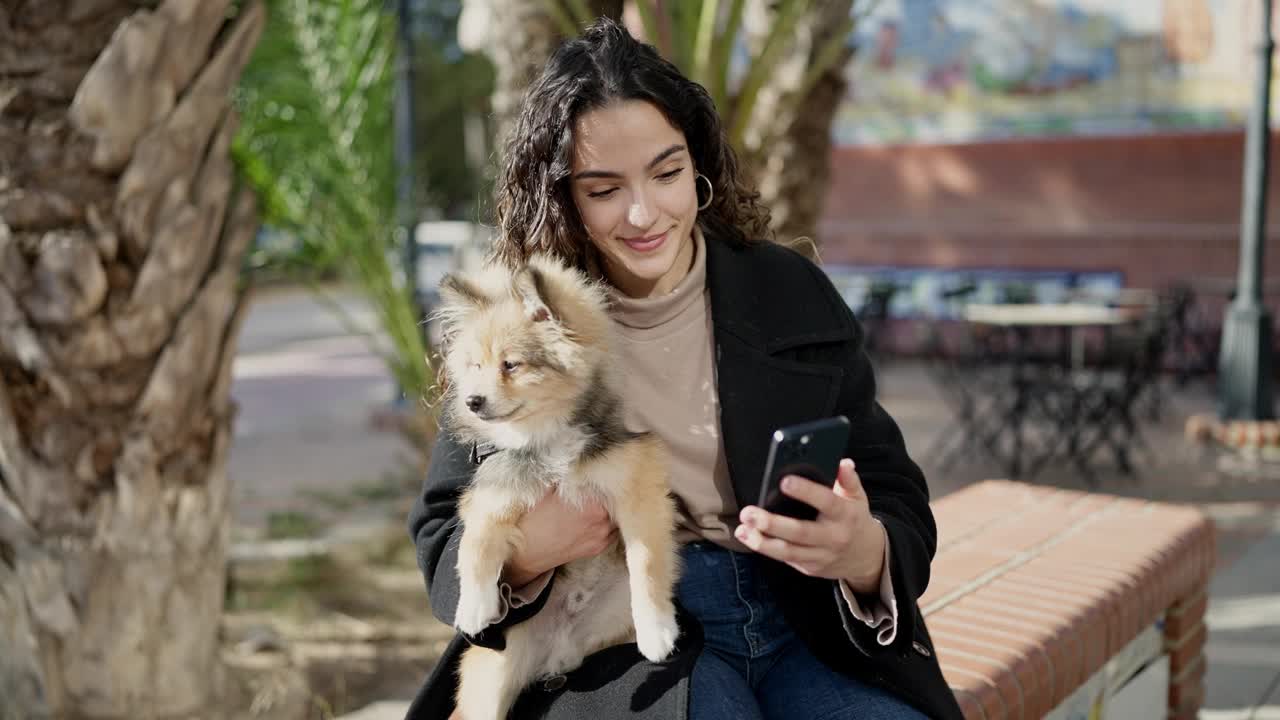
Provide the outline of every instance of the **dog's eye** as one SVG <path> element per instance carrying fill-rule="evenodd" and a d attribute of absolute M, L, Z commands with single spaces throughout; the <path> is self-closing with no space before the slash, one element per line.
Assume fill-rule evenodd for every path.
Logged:
<path fill-rule="evenodd" d="M 502 368 L 504 372 L 511 373 L 522 365 L 522 363 L 518 361 L 511 360 L 507 360 L 502 362 Z"/>

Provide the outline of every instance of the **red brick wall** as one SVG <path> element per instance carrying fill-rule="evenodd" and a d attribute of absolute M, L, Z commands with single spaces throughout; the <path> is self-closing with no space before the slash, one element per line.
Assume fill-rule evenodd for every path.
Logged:
<path fill-rule="evenodd" d="M 820 235 L 826 262 L 874 265 L 1122 270 L 1130 287 L 1157 287 L 1174 280 L 1209 277 L 1234 278 L 1237 269 L 1244 140 L 1243 132 L 1210 132 L 1146 136 L 1007 141 L 969 144 L 839 148 L 834 151 L 832 174 Z M 1280 138 L 1272 138 L 1273 175 L 1269 194 L 1272 229 L 1280 218 Z M 1271 241 L 1266 262 L 1266 277 L 1280 279 L 1280 247 Z M 1273 310 L 1280 294 L 1269 294 Z"/>

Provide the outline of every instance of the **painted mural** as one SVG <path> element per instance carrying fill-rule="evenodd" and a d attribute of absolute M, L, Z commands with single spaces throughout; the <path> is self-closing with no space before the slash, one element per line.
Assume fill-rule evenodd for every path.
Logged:
<path fill-rule="evenodd" d="M 838 144 L 971 141 L 1036 136 L 1161 132 L 1242 127 L 1250 101 L 1260 0 L 869 0 L 870 8 L 855 34 L 856 55 L 848 70 L 851 88 L 832 128 Z"/>

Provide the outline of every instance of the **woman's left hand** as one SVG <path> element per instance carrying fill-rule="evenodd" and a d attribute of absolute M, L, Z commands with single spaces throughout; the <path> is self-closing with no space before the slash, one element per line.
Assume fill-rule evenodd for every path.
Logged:
<path fill-rule="evenodd" d="M 830 488 L 802 477 L 786 476 L 782 482 L 782 493 L 818 509 L 818 517 L 811 522 L 768 512 L 755 505 L 742 508 L 739 517 L 742 523 L 735 531 L 735 537 L 752 550 L 789 565 L 805 575 L 844 580 L 855 593 L 875 593 L 879 587 L 884 563 L 886 539 L 882 526 L 871 516 L 866 496 L 852 461 L 844 458 L 840 463 L 836 483 Z"/>

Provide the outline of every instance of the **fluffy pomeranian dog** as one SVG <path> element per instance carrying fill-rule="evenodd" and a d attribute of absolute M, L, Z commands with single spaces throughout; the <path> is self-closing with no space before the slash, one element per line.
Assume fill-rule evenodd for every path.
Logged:
<path fill-rule="evenodd" d="M 449 275 L 441 282 L 441 311 L 447 386 L 444 406 L 447 429 L 465 443 L 484 444 L 496 450 L 481 463 L 458 505 L 462 529 L 457 568 L 461 588 L 454 626 L 465 634 L 476 634 L 497 619 L 500 612 L 499 582 L 505 564 L 523 544 L 518 521 L 551 488 L 570 504 L 599 500 L 619 529 L 619 540 L 598 556 L 572 562 L 558 568 L 547 602 L 535 617 L 506 630 L 506 648 L 502 652 L 474 645 L 462 656 L 457 707 L 464 720 L 502 720 L 521 691 L 534 680 L 568 672 L 598 649 L 634 640 L 645 657 L 656 662 L 669 657 L 679 634 L 672 599 L 678 569 L 674 503 L 668 494 L 666 449 L 653 434 L 628 432 L 623 425 L 621 400 L 612 380 L 611 329 L 604 289 L 551 259 L 537 257 L 515 272 L 493 265 L 471 276 Z"/>

